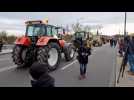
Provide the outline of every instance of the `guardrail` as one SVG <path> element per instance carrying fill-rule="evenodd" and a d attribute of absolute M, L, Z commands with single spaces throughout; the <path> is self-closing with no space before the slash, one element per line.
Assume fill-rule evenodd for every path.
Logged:
<path fill-rule="evenodd" d="M 14 45 L 13 44 L 9 45 L 11 44 L 7 45 L 3 45 L 2 49 L 12 49 Z"/>

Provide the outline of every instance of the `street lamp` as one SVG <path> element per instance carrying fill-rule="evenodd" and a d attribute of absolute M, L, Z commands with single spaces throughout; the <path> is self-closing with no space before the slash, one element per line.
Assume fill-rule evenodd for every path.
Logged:
<path fill-rule="evenodd" d="M 125 38 L 127 34 L 126 31 L 126 23 L 127 13 L 125 11 L 125 16 L 124 27 L 124 36 Z"/>

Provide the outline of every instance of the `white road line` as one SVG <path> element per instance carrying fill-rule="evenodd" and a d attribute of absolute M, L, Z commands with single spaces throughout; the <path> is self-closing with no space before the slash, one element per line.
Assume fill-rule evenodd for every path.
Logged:
<path fill-rule="evenodd" d="M 6 58 L 4 59 L 0 59 L 0 61 L 11 60 L 11 58 Z"/>
<path fill-rule="evenodd" d="M 0 72 L 3 72 L 17 67 L 16 65 L 8 67 L 0 68 Z"/>
<path fill-rule="evenodd" d="M 73 62 L 67 65 L 60 69 L 63 70 L 64 70 L 69 67 L 73 64 L 79 61 L 75 60 Z"/>

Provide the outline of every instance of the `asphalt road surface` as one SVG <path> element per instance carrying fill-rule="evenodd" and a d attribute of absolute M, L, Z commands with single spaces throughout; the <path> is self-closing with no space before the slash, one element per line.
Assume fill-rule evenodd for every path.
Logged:
<path fill-rule="evenodd" d="M 56 87 L 114 87 L 115 85 L 116 72 L 115 68 L 116 60 L 116 48 L 112 48 L 108 45 L 110 44 L 106 44 L 101 47 L 95 47 L 93 50 L 92 54 L 89 58 L 89 62 L 87 68 L 87 78 L 83 80 L 78 80 L 79 72 L 79 64 L 76 59 L 72 60 L 74 61 L 66 62 L 64 58 L 62 60 L 60 66 L 57 70 L 50 73 L 50 75 L 54 77 L 55 79 L 55 83 Z M 0 87 L 31 87 L 30 82 L 30 77 L 27 69 L 16 70 L 16 65 L 14 65 L 13 61 L 12 63 L 11 54 L 3 54 L 5 55 L 0 55 Z"/>

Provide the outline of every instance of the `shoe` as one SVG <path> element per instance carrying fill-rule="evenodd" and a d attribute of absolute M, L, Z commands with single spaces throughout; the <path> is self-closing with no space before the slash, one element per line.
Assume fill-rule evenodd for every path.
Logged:
<path fill-rule="evenodd" d="M 130 75 L 134 75 L 134 72 L 130 71 L 128 71 L 126 72 Z"/>
<path fill-rule="evenodd" d="M 87 76 L 83 75 L 83 79 L 87 78 L 85 77 Z"/>
<path fill-rule="evenodd" d="M 79 80 L 82 80 L 83 78 L 83 76 L 81 74 L 79 77 Z"/>

